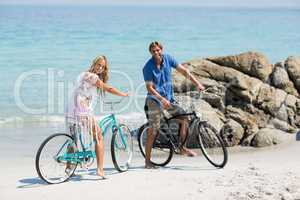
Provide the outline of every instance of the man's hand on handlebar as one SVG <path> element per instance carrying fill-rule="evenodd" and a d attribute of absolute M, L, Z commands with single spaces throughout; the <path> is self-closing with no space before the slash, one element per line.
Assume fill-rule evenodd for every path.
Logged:
<path fill-rule="evenodd" d="M 161 103 L 164 109 L 166 109 L 170 108 L 171 104 L 167 99 L 163 98 L 161 101 Z"/>
<path fill-rule="evenodd" d="M 206 88 L 201 84 L 200 83 L 196 86 L 198 91 L 202 91 Z"/>

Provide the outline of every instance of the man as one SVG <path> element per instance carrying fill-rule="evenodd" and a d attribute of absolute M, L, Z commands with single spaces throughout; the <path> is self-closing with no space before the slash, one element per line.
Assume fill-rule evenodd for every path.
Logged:
<path fill-rule="evenodd" d="M 171 115 L 175 115 L 185 113 L 183 109 L 174 102 L 172 81 L 172 77 L 171 72 L 173 67 L 175 69 L 192 82 L 197 88 L 200 91 L 204 89 L 204 86 L 197 81 L 190 73 L 186 68 L 177 62 L 174 58 L 167 54 L 163 54 L 163 46 L 159 42 L 155 41 L 149 45 L 149 50 L 152 56 L 146 63 L 143 70 L 144 79 L 146 83 L 146 87 L 148 92 L 145 105 L 148 111 L 146 111 L 150 127 L 148 130 L 147 137 L 145 153 L 146 153 L 145 160 L 145 168 L 156 168 L 150 162 L 152 146 L 155 138 L 155 135 L 160 127 L 161 112 L 163 108 Z M 188 122 L 186 117 L 182 117 L 181 123 L 180 136 L 181 138 L 185 138 L 186 132 L 187 132 Z M 181 151 L 181 155 L 196 156 L 195 152 L 185 147 L 183 147 Z"/>

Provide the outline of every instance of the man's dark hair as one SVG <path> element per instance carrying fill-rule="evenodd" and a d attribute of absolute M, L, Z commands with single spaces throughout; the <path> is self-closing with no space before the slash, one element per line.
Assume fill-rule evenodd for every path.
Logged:
<path fill-rule="evenodd" d="M 157 41 L 154 41 L 150 43 L 149 48 L 149 52 L 151 52 L 151 49 L 156 46 L 157 46 L 161 49 L 163 49 L 163 47 L 161 43 Z"/>

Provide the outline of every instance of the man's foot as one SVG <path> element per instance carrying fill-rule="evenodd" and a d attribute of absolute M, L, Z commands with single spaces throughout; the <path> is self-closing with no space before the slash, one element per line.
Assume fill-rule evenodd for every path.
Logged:
<path fill-rule="evenodd" d="M 159 167 L 152 164 L 145 164 L 145 169 L 158 169 Z"/>
<path fill-rule="evenodd" d="M 185 148 L 183 148 L 180 153 L 181 155 L 185 155 L 187 156 L 194 157 L 198 155 L 193 151 L 189 149 Z"/>

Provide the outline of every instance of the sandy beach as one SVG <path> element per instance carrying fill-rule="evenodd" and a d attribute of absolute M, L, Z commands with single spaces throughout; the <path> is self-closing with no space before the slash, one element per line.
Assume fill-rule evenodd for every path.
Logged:
<path fill-rule="evenodd" d="M 96 198 L 117 199 L 129 199 L 133 200 L 144 199 L 171 199 L 175 200 L 192 199 L 248 199 L 293 200 L 300 199 L 300 161 L 299 157 L 300 151 L 300 141 L 296 141 L 296 135 L 290 135 L 290 140 L 283 144 L 265 148 L 233 147 L 229 149 L 229 161 L 224 169 L 215 169 L 200 155 L 194 158 L 175 156 L 169 165 L 163 168 L 147 170 L 143 168 L 144 159 L 141 155 L 135 141 L 134 157 L 131 168 L 128 172 L 119 173 L 113 168 L 108 145 L 106 145 L 105 170 L 108 180 L 99 180 L 95 175 L 95 165 L 88 170 L 77 169 L 75 176 L 65 183 L 54 185 L 49 185 L 43 182 L 37 175 L 34 164 L 35 154 L 40 142 L 52 131 L 59 131 L 61 127 L 41 124 L 34 129 L 27 126 L 22 128 L 8 127 L 1 127 L 2 137 L 0 144 L 2 157 L 0 175 L 1 179 L 0 186 L 0 200 L 12 200 L 24 198 L 34 200 L 59 199 L 63 198 L 74 199 L 92 199 Z M 108 143 L 110 138 L 108 137 L 105 142 Z"/>

